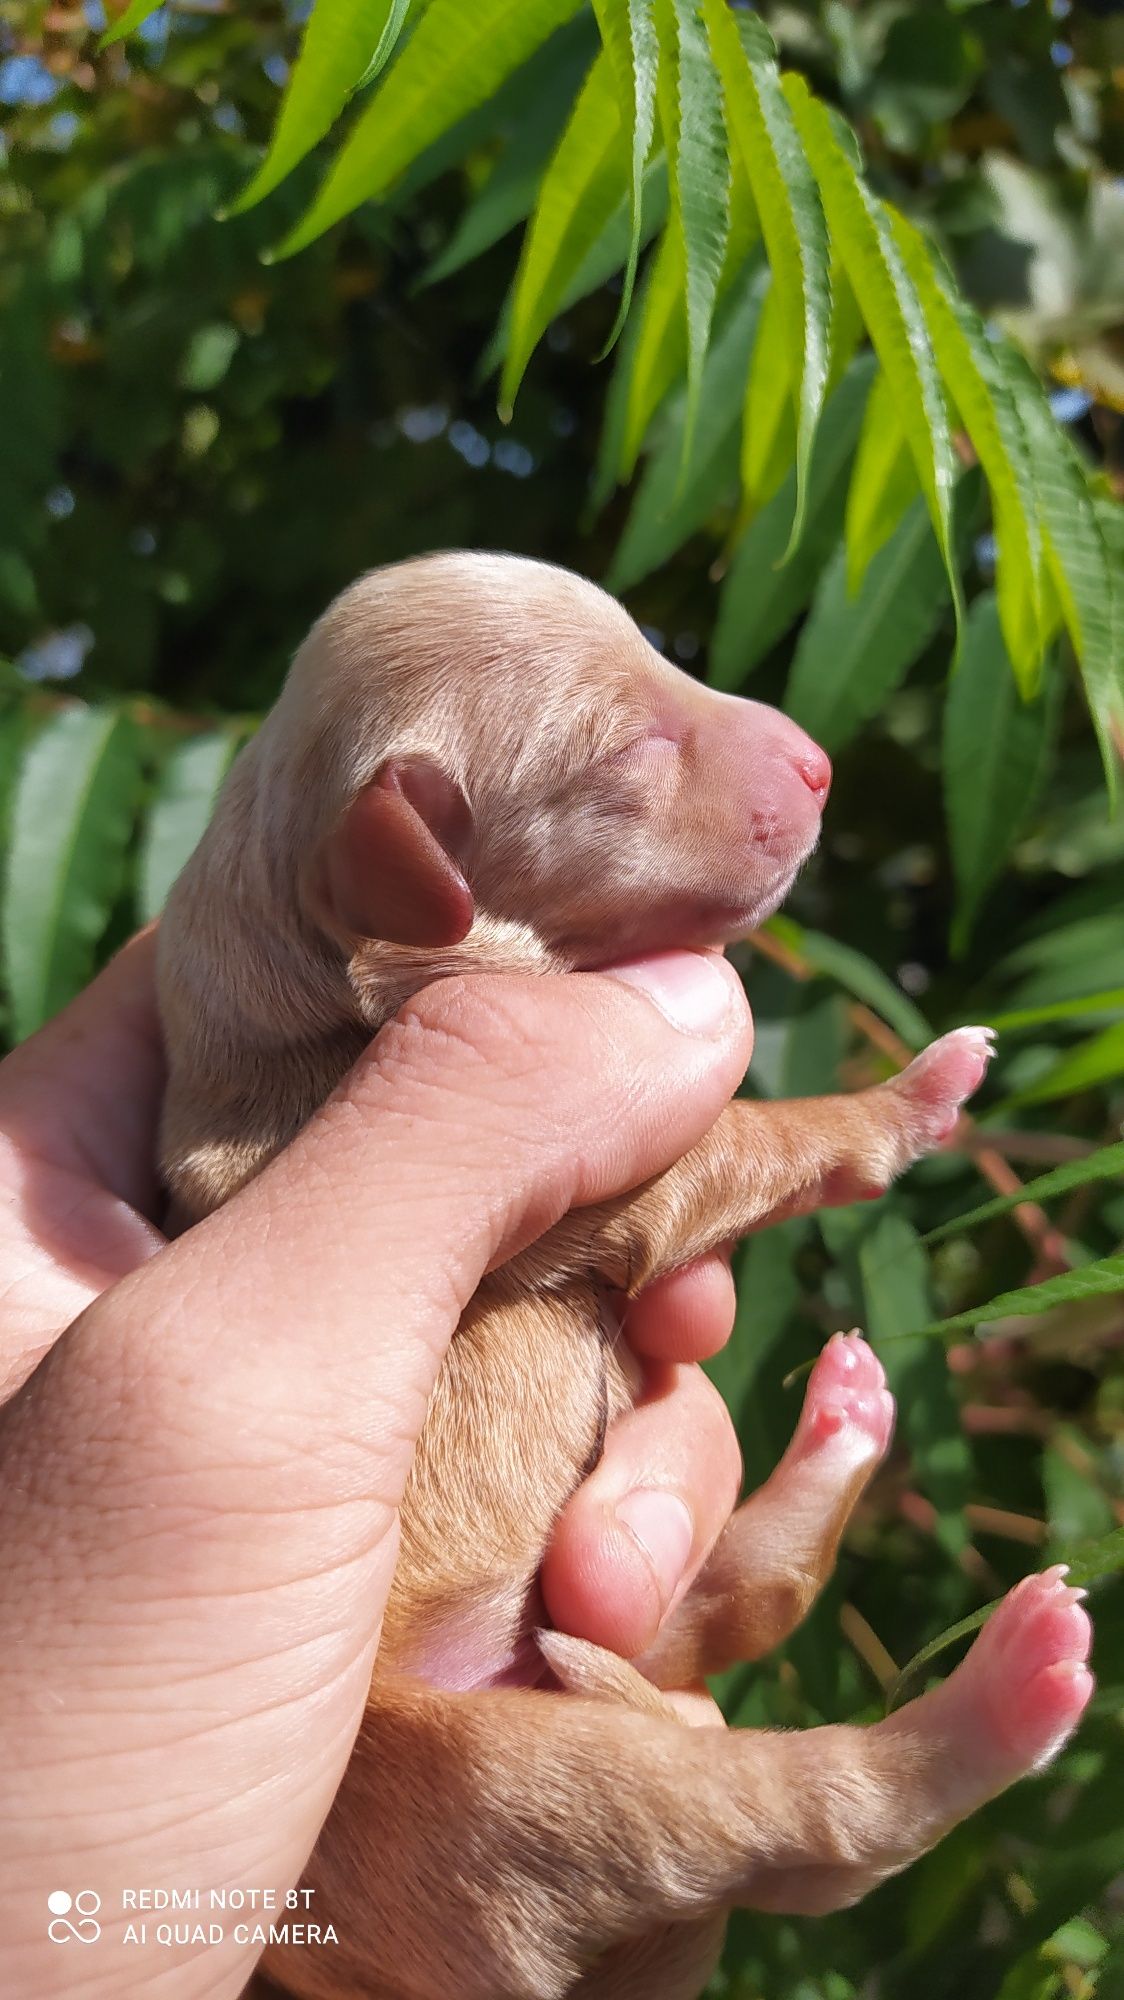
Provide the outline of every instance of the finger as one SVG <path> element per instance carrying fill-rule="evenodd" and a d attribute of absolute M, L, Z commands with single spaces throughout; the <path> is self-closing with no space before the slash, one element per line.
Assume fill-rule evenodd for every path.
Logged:
<path fill-rule="evenodd" d="M 650 1364 L 637 1405 L 609 1427 L 601 1461 L 567 1504 L 558 1522 L 541 1574 L 546 1605 L 554 1625 L 632 1659 L 652 1645 L 662 1620 L 681 1599 L 709 1553 L 736 1501 L 740 1477 L 740 1456 L 730 1417 L 716 1390 L 696 1366 Z"/>
<path fill-rule="evenodd" d="M 164 1241 L 147 1217 L 155 1207 L 156 1130 L 163 1065 L 154 990 L 154 932 L 135 938 L 74 1003 L 0 1063 L 0 1402 L 15 1391 L 64 1328 L 108 1285 L 146 1260 Z"/>
<path fill-rule="evenodd" d="M 623 1307 L 622 1330 L 633 1351 L 650 1359 L 677 1362 L 701 1361 L 718 1352 L 729 1338 L 736 1314 L 736 1292 L 727 1252 L 713 1252 L 657 1280 Z"/>

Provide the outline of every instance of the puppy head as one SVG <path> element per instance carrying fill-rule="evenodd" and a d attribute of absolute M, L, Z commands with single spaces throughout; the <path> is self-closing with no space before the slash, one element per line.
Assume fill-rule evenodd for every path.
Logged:
<path fill-rule="evenodd" d="M 817 839 L 831 772 L 827 757 L 775 709 L 708 691 L 659 656 L 620 606 L 594 585 L 566 571 L 512 557 L 450 553 L 372 573 L 335 602 L 301 651 L 275 714 L 286 789 L 295 803 L 305 891 L 319 921 L 339 936 L 443 952 L 465 940 L 479 918 L 530 929 L 556 962 L 586 967 L 650 948 L 729 943 L 776 908 Z"/>

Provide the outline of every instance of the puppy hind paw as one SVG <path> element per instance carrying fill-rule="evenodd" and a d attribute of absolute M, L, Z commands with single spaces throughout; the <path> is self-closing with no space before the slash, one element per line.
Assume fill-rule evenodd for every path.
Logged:
<path fill-rule="evenodd" d="M 821 1352 L 810 1376 L 793 1446 L 801 1455 L 826 1449 L 835 1454 L 842 1452 L 855 1461 L 876 1461 L 884 1456 L 893 1430 L 895 1407 L 880 1361 L 858 1330 L 846 1334 L 837 1332 Z"/>

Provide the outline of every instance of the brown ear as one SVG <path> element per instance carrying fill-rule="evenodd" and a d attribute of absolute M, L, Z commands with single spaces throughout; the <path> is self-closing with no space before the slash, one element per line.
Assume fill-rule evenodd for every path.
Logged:
<path fill-rule="evenodd" d="M 433 760 L 421 755 L 390 760 L 357 796 L 330 837 L 325 852 L 323 878 L 332 915 L 343 929 L 356 935 L 415 947 L 438 948 L 461 942 L 473 925 L 473 896 L 460 864 L 471 842 L 472 817 L 460 786 Z"/>

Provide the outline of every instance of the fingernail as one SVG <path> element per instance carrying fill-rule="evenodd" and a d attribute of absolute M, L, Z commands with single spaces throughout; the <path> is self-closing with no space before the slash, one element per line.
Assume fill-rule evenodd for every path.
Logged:
<path fill-rule="evenodd" d="M 687 1034 L 714 1036 L 728 1020 L 735 987 L 735 976 L 720 957 L 692 952 L 674 952 L 604 968 L 606 975 L 641 991 L 675 1028 Z"/>
<path fill-rule="evenodd" d="M 639 1490 L 626 1495 L 616 1506 L 616 1518 L 636 1539 L 655 1573 L 665 1606 L 669 1604 L 681 1582 L 692 1550 L 694 1535 L 693 1520 L 686 1505 L 677 1495 L 657 1490 Z"/>

